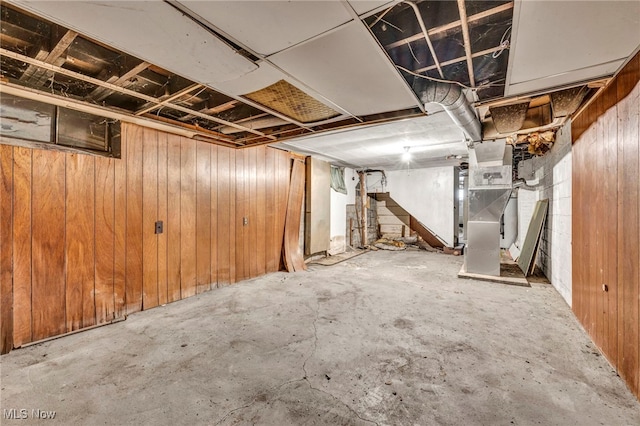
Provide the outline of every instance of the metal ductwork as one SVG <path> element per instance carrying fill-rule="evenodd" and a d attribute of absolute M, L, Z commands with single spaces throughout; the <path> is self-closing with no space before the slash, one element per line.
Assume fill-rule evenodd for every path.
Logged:
<path fill-rule="evenodd" d="M 553 92 L 550 95 L 553 114 L 553 118 L 564 117 L 569 116 L 575 112 L 579 107 L 587 94 L 588 94 L 589 90 L 586 86 L 580 86 L 572 88 Z"/>
<path fill-rule="evenodd" d="M 415 78 L 413 85 L 413 89 L 418 95 L 421 102 L 425 103 L 436 103 L 442 106 L 454 122 L 461 128 L 471 141 L 477 142 L 482 140 L 482 129 L 481 124 L 460 86 L 452 83 L 436 82 L 420 78 Z"/>
<path fill-rule="evenodd" d="M 497 106 L 490 106 L 489 110 L 496 129 L 500 134 L 507 134 L 514 133 L 521 129 L 524 125 L 530 102 L 523 102 L 509 105 Z"/>
<path fill-rule="evenodd" d="M 504 140 L 476 144 L 470 151 L 468 199 L 467 237 L 464 266 L 466 272 L 471 273 L 494 276 L 500 276 L 500 219 L 510 198 L 512 190 L 512 147 L 505 144 Z"/>

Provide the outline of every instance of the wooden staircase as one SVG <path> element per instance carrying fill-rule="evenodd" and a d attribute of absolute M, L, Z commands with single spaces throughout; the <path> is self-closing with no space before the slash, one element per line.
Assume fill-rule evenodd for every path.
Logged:
<path fill-rule="evenodd" d="M 380 235 L 387 235 L 393 237 L 408 237 L 412 231 L 421 237 L 426 243 L 435 248 L 444 248 L 446 245 L 439 237 L 409 213 L 390 197 L 389 193 L 371 193 L 368 195 L 377 200 L 377 212 L 379 231 Z"/>

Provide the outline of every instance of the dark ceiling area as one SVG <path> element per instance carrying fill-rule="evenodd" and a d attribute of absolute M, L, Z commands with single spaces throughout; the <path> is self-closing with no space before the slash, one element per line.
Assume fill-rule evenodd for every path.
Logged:
<path fill-rule="evenodd" d="M 431 78 L 457 82 L 469 88 L 477 88 L 478 100 L 484 101 L 503 96 L 508 62 L 508 53 L 513 11 L 513 2 L 509 1 L 419 1 L 412 4 L 402 2 L 380 13 L 371 16 L 365 20 L 378 40 L 410 85 L 418 75 L 426 76 Z"/>
<path fill-rule="evenodd" d="M 529 135 L 558 129 L 569 116 L 601 89 L 628 54 L 626 42 L 604 43 L 605 36 L 583 22 L 607 19 L 606 5 L 583 7 L 579 16 L 561 4 L 546 1 L 544 7 L 518 1 L 498 0 L 292 2 L 284 1 L 231 2 L 192 2 L 187 0 L 148 2 L 117 2 L 107 9 L 104 2 L 35 2 L 12 0 L 0 2 L 0 89 L 8 95 L 52 104 L 118 120 L 139 122 L 198 139 L 234 147 L 299 142 L 309 145 L 309 152 L 331 151 L 335 138 L 318 139 L 348 130 L 351 146 L 354 129 L 367 129 L 367 136 L 359 136 L 362 148 L 356 155 L 377 151 L 372 145 L 395 144 L 398 152 L 408 145 L 404 132 L 386 132 L 382 126 L 393 126 L 408 118 L 423 123 L 412 144 L 459 144 L 464 138 L 454 121 L 442 119 L 439 104 L 424 100 L 420 89 L 427 80 L 458 84 L 481 124 L 483 140 L 506 138 L 514 144 L 532 143 Z M 581 37 L 558 37 L 571 21 L 575 29 L 590 27 Z M 559 46 L 549 53 L 556 61 L 548 63 L 544 46 Z M 584 63 L 578 63 L 580 48 L 591 52 Z"/>
<path fill-rule="evenodd" d="M 3 82 L 45 94 L 67 98 L 129 114 L 196 130 L 213 141 L 239 146 L 272 142 L 314 132 L 421 115 L 421 109 L 415 108 L 357 117 L 337 116 L 330 110 L 317 114 L 323 105 L 304 93 L 287 87 L 283 95 L 273 91 L 260 99 L 247 95 L 240 99 L 230 97 L 150 63 L 90 39 L 67 28 L 4 3 L 0 6 L 2 20 L 0 64 Z M 477 90 L 479 101 L 502 96 L 508 57 L 507 50 L 513 3 L 506 1 L 423 2 L 413 5 L 400 3 L 366 18 L 365 22 L 410 85 L 417 75 L 453 81 Z M 421 19 L 427 31 L 423 33 Z M 259 131 L 253 123 L 260 123 Z"/>
<path fill-rule="evenodd" d="M 108 108 L 128 114 L 160 120 L 174 125 L 195 128 L 219 142 L 226 142 L 238 146 L 245 145 L 246 138 L 256 142 L 273 141 L 278 136 L 300 133 L 300 127 L 285 123 L 267 132 L 257 131 L 243 125 L 245 121 L 261 118 L 276 118 L 267 112 L 227 96 L 149 63 L 89 39 L 73 31 L 2 3 L 0 7 L 2 22 L 2 30 L 0 34 L 1 58 L 0 66 L 3 82 L 23 87 L 50 95 L 65 97 Z M 228 127 L 235 128 L 234 134 L 224 134 L 221 130 Z"/>

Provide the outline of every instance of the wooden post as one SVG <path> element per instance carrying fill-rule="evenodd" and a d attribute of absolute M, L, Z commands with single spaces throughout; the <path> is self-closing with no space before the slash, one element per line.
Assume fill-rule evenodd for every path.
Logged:
<path fill-rule="evenodd" d="M 360 208 L 361 215 L 360 219 L 361 235 L 361 246 L 365 247 L 368 245 L 367 236 L 367 202 L 366 173 L 363 171 L 359 172 L 360 184 L 361 210 Z"/>

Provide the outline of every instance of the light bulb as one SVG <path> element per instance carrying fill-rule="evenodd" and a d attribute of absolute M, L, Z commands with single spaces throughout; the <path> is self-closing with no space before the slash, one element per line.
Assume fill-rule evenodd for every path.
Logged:
<path fill-rule="evenodd" d="M 402 161 L 407 162 L 409 162 L 411 159 L 411 154 L 409 151 L 410 147 L 409 146 L 405 146 L 407 147 L 404 147 L 405 152 L 402 155 Z"/>

